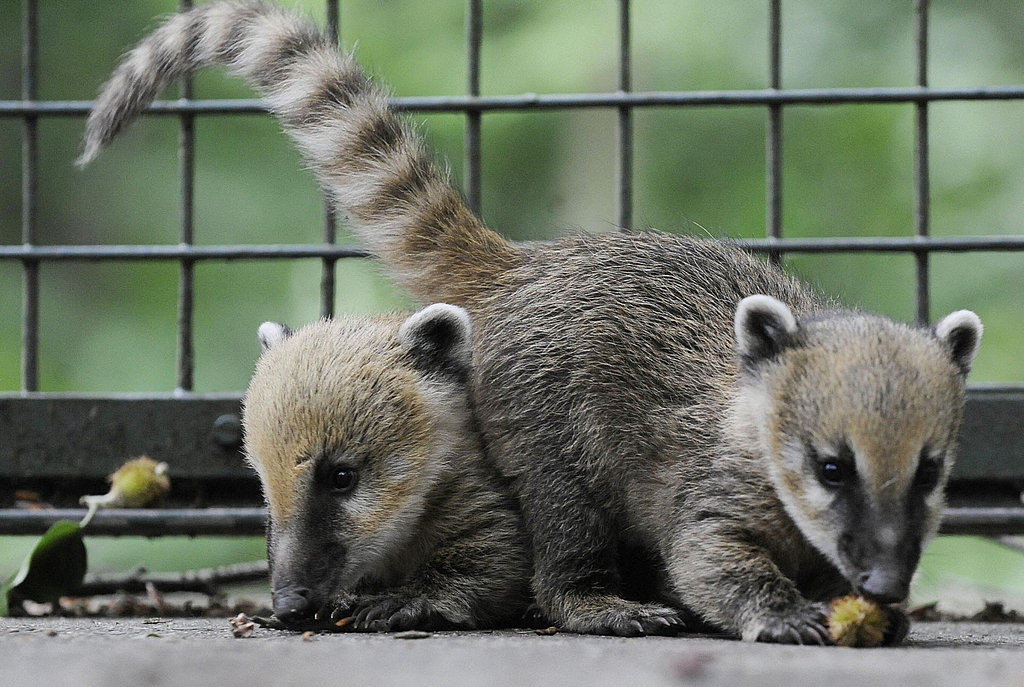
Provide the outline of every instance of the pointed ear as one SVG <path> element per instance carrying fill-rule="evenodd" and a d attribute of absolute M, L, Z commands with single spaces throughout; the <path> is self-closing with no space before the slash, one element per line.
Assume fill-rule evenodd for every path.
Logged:
<path fill-rule="evenodd" d="M 965 376 L 970 370 L 974 359 L 979 349 L 983 330 L 983 326 L 979 318 L 974 312 L 967 310 L 959 310 L 948 315 L 937 323 L 934 328 L 934 333 L 950 350 L 954 362 Z"/>
<path fill-rule="evenodd" d="M 290 328 L 283 324 L 269 321 L 261 324 L 257 333 L 261 346 L 261 350 L 265 352 L 283 340 L 291 336 L 293 332 Z"/>
<path fill-rule="evenodd" d="M 788 306 L 773 297 L 758 294 L 744 298 L 737 307 L 734 320 L 736 340 L 736 349 L 744 366 L 750 369 L 778 355 L 791 341 L 798 328 L 796 320 Z"/>
<path fill-rule="evenodd" d="M 404 321 L 399 330 L 399 341 L 415 358 L 418 366 L 427 371 L 453 374 L 464 380 L 468 375 L 472 358 L 472 329 L 469 314 L 461 307 L 440 303 L 431 305 L 413 314 Z"/>

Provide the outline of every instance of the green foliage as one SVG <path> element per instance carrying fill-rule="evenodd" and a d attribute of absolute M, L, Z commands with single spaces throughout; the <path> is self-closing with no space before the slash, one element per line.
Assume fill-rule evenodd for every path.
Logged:
<path fill-rule="evenodd" d="M 23 562 L 18 572 L 5 581 L 0 587 L 0 615 L 7 615 L 12 602 L 26 599 L 41 603 L 56 602 L 60 597 L 71 593 L 81 585 L 87 566 L 87 554 L 79 524 L 63 520 L 54 523 L 38 541 Z"/>

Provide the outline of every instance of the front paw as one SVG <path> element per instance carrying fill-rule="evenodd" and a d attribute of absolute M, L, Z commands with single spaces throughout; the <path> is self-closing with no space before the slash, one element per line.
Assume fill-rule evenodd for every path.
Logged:
<path fill-rule="evenodd" d="M 833 643 L 828 630 L 828 606 L 820 603 L 808 603 L 797 607 L 783 611 L 773 611 L 762 619 L 759 627 L 752 633 L 752 637 L 744 632 L 744 639 L 754 639 L 760 642 L 794 644 L 803 644 L 828 645 Z"/>
<path fill-rule="evenodd" d="M 446 625 L 446 621 L 431 601 L 423 597 L 401 594 L 384 595 L 348 596 L 338 599 L 330 617 L 340 627 L 357 631 L 392 631 L 440 629 Z"/>
<path fill-rule="evenodd" d="M 888 626 L 884 634 L 882 646 L 893 646 L 901 644 L 906 638 L 909 632 L 910 626 L 910 620 L 906 613 L 899 608 L 894 606 L 884 605 L 882 607 L 887 616 Z"/>
<path fill-rule="evenodd" d="M 684 621 L 677 610 L 660 605 L 639 603 L 609 596 L 596 596 L 578 599 L 574 604 L 566 604 L 565 620 L 562 624 L 562 629 L 585 634 L 600 634 L 624 636 L 675 635 L 685 630 Z"/>

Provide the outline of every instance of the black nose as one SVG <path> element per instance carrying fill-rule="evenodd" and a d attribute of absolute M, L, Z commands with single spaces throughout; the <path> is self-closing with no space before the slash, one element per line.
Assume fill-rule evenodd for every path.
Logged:
<path fill-rule="evenodd" d="M 293 622 L 311 616 L 314 610 L 310 600 L 310 589 L 302 587 L 292 587 L 276 590 L 273 596 L 274 615 L 283 622 Z"/>
<path fill-rule="evenodd" d="M 879 603 L 898 603 L 904 601 L 909 593 L 909 583 L 899 575 L 885 569 L 873 569 L 866 572 L 860 573 L 857 580 L 857 591 L 864 596 Z"/>

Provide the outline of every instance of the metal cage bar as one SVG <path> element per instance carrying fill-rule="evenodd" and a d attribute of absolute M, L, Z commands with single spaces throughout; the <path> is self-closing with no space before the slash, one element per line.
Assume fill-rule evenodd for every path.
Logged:
<path fill-rule="evenodd" d="M 189 246 L 165 244 L 143 245 L 94 245 L 0 245 L 0 260 L 28 262 L 79 262 L 173 260 L 210 261 L 322 258 L 338 259 L 368 257 L 367 253 L 357 246 L 310 244 L 196 245 Z M 775 252 L 812 254 L 829 253 L 915 253 L 1024 252 L 1024 235 L 993 236 L 930 237 L 926 239 L 915 237 L 850 237 L 762 239 L 737 239 L 733 242 L 757 254 Z"/>
<path fill-rule="evenodd" d="M 27 259 L 23 261 L 23 296 L 22 349 L 22 391 L 27 392 L 38 391 L 39 309 L 39 272 L 40 264 L 38 260 Z M 38 113 L 26 113 L 23 119 L 22 162 L 22 242 L 25 247 L 31 247 L 36 241 L 38 182 Z M 38 49 L 38 11 L 37 0 L 23 0 L 22 47 L 22 74 L 21 95 L 24 101 L 34 101 L 37 97 Z"/>
<path fill-rule="evenodd" d="M 632 228 L 633 204 L 633 107 L 624 105 L 617 108 L 616 203 L 617 226 L 624 230 Z M 624 94 L 632 91 L 631 30 L 631 15 L 630 0 L 618 0 L 618 92 Z"/>
<path fill-rule="evenodd" d="M 914 214 L 915 236 L 925 240 L 930 235 L 930 194 L 928 136 L 928 102 L 923 101 L 915 103 L 914 164 Z M 923 89 L 928 87 L 928 0 L 915 0 L 916 84 Z M 929 251 L 916 251 L 915 256 L 915 288 L 916 322 L 920 327 L 930 323 Z"/>
<path fill-rule="evenodd" d="M 182 257 L 179 267 L 179 287 L 177 311 L 177 391 L 188 392 L 193 389 L 194 354 L 193 324 L 194 320 L 194 263 L 190 259 Z M 180 227 L 180 244 L 184 246 L 194 245 L 195 134 L 195 112 L 181 112 L 179 118 Z M 193 99 L 193 86 L 191 77 L 186 76 L 181 82 L 181 97 L 185 102 Z M 179 11 L 186 11 L 193 6 L 192 0 L 179 0 Z"/>
<path fill-rule="evenodd" d="M 260 536 L 266 532 L 266 510 L 261 507 L 216 508 L 143 510 L 139 509 L 110 510 L 98 512 L 89 526 L 89 536 L 122 536 L 128 534 L 147 537 L 166 536 Z M 1018 508 L 998 507 L 948 508 L 943 517 L 940 533 L 950 535 L 973 535 L 992 536 L 1024 533 L 1024 510 Z M 62 520 L 80 521 L 87 512 L 83 509 L 48 509 L 42 510 L 8 511 L 0 522 L 0 533 L 10 535 L 40 535 L 56 522 Z"/>
<path fill-rule="evenodd" d="M 768 104 L 766 140 L 766 236 L 770 239 L 781 239 L 782 233 L 782 103 Z M 781 0 L 769 0 L 768 39 L 769 90 L 777 91 L 781 90 Z M 768 254 L 770 259 L 777 264 L 781 262 L 781 252 L 773 251 Z"/>
<path fill-rule="evenodd" d="M 321 317 L 328 318 L 333 317 L 335 310 L 336 280 L 336 258 L 326 256 L 322 258 L 320 295 L 321 305 L 320 311 Z M 326 30 L 336 45 L 339 41 L 340 35 L 340 11 L 339 0 L 326 0 Z M 324 215 L 323 240 L 326 245 L 335 245 L 337 238 L 337 219 L 329 199 L 325 197 L 324 202 Z"/>
<path fill-rule="evenodd" d="M 482 213 L 481 143 L 482 131 L 482 120 L 481 111 L 468 108 L 465 112 L 466 122 L 464 149 L 464 191 L 467 203 L 471 210 L 479 215 Z M 467 81 L 467 97 L 473 99 L 480 98 L 480 84 L 481 52 L 483 36 L 482 0 L 467 0 L 465 25 L 466 37 Z"/>
<path fill-rule="evenodd" d="M 829 106 L 864 104 L 890 104 L 953 101 L 1003 101 L 1024 99 L 1024 84 L 962 87 L 850 87 L 846 88 L 752 89 L 672 91 L 524 94 L 485 96 L 460 95 L 399 97 L 390 99 L 390 104 L 397 112 L 452 113 L 607 108 L 632 107 L 716 107 L 784 105 Z M 176 115 L 188 111 L 206 115 L 261 114 L 269 111 L 263 100 L 255 98 L 234 99 L 172 100 L 155 100 L 146 108 L 145 115 Z M 51 117 L 86 117 L 94 103 L 89 100 L 56 100 L 50 101 L 0 100 L 0 117 L 24 118 L 31 115 Z"/>

